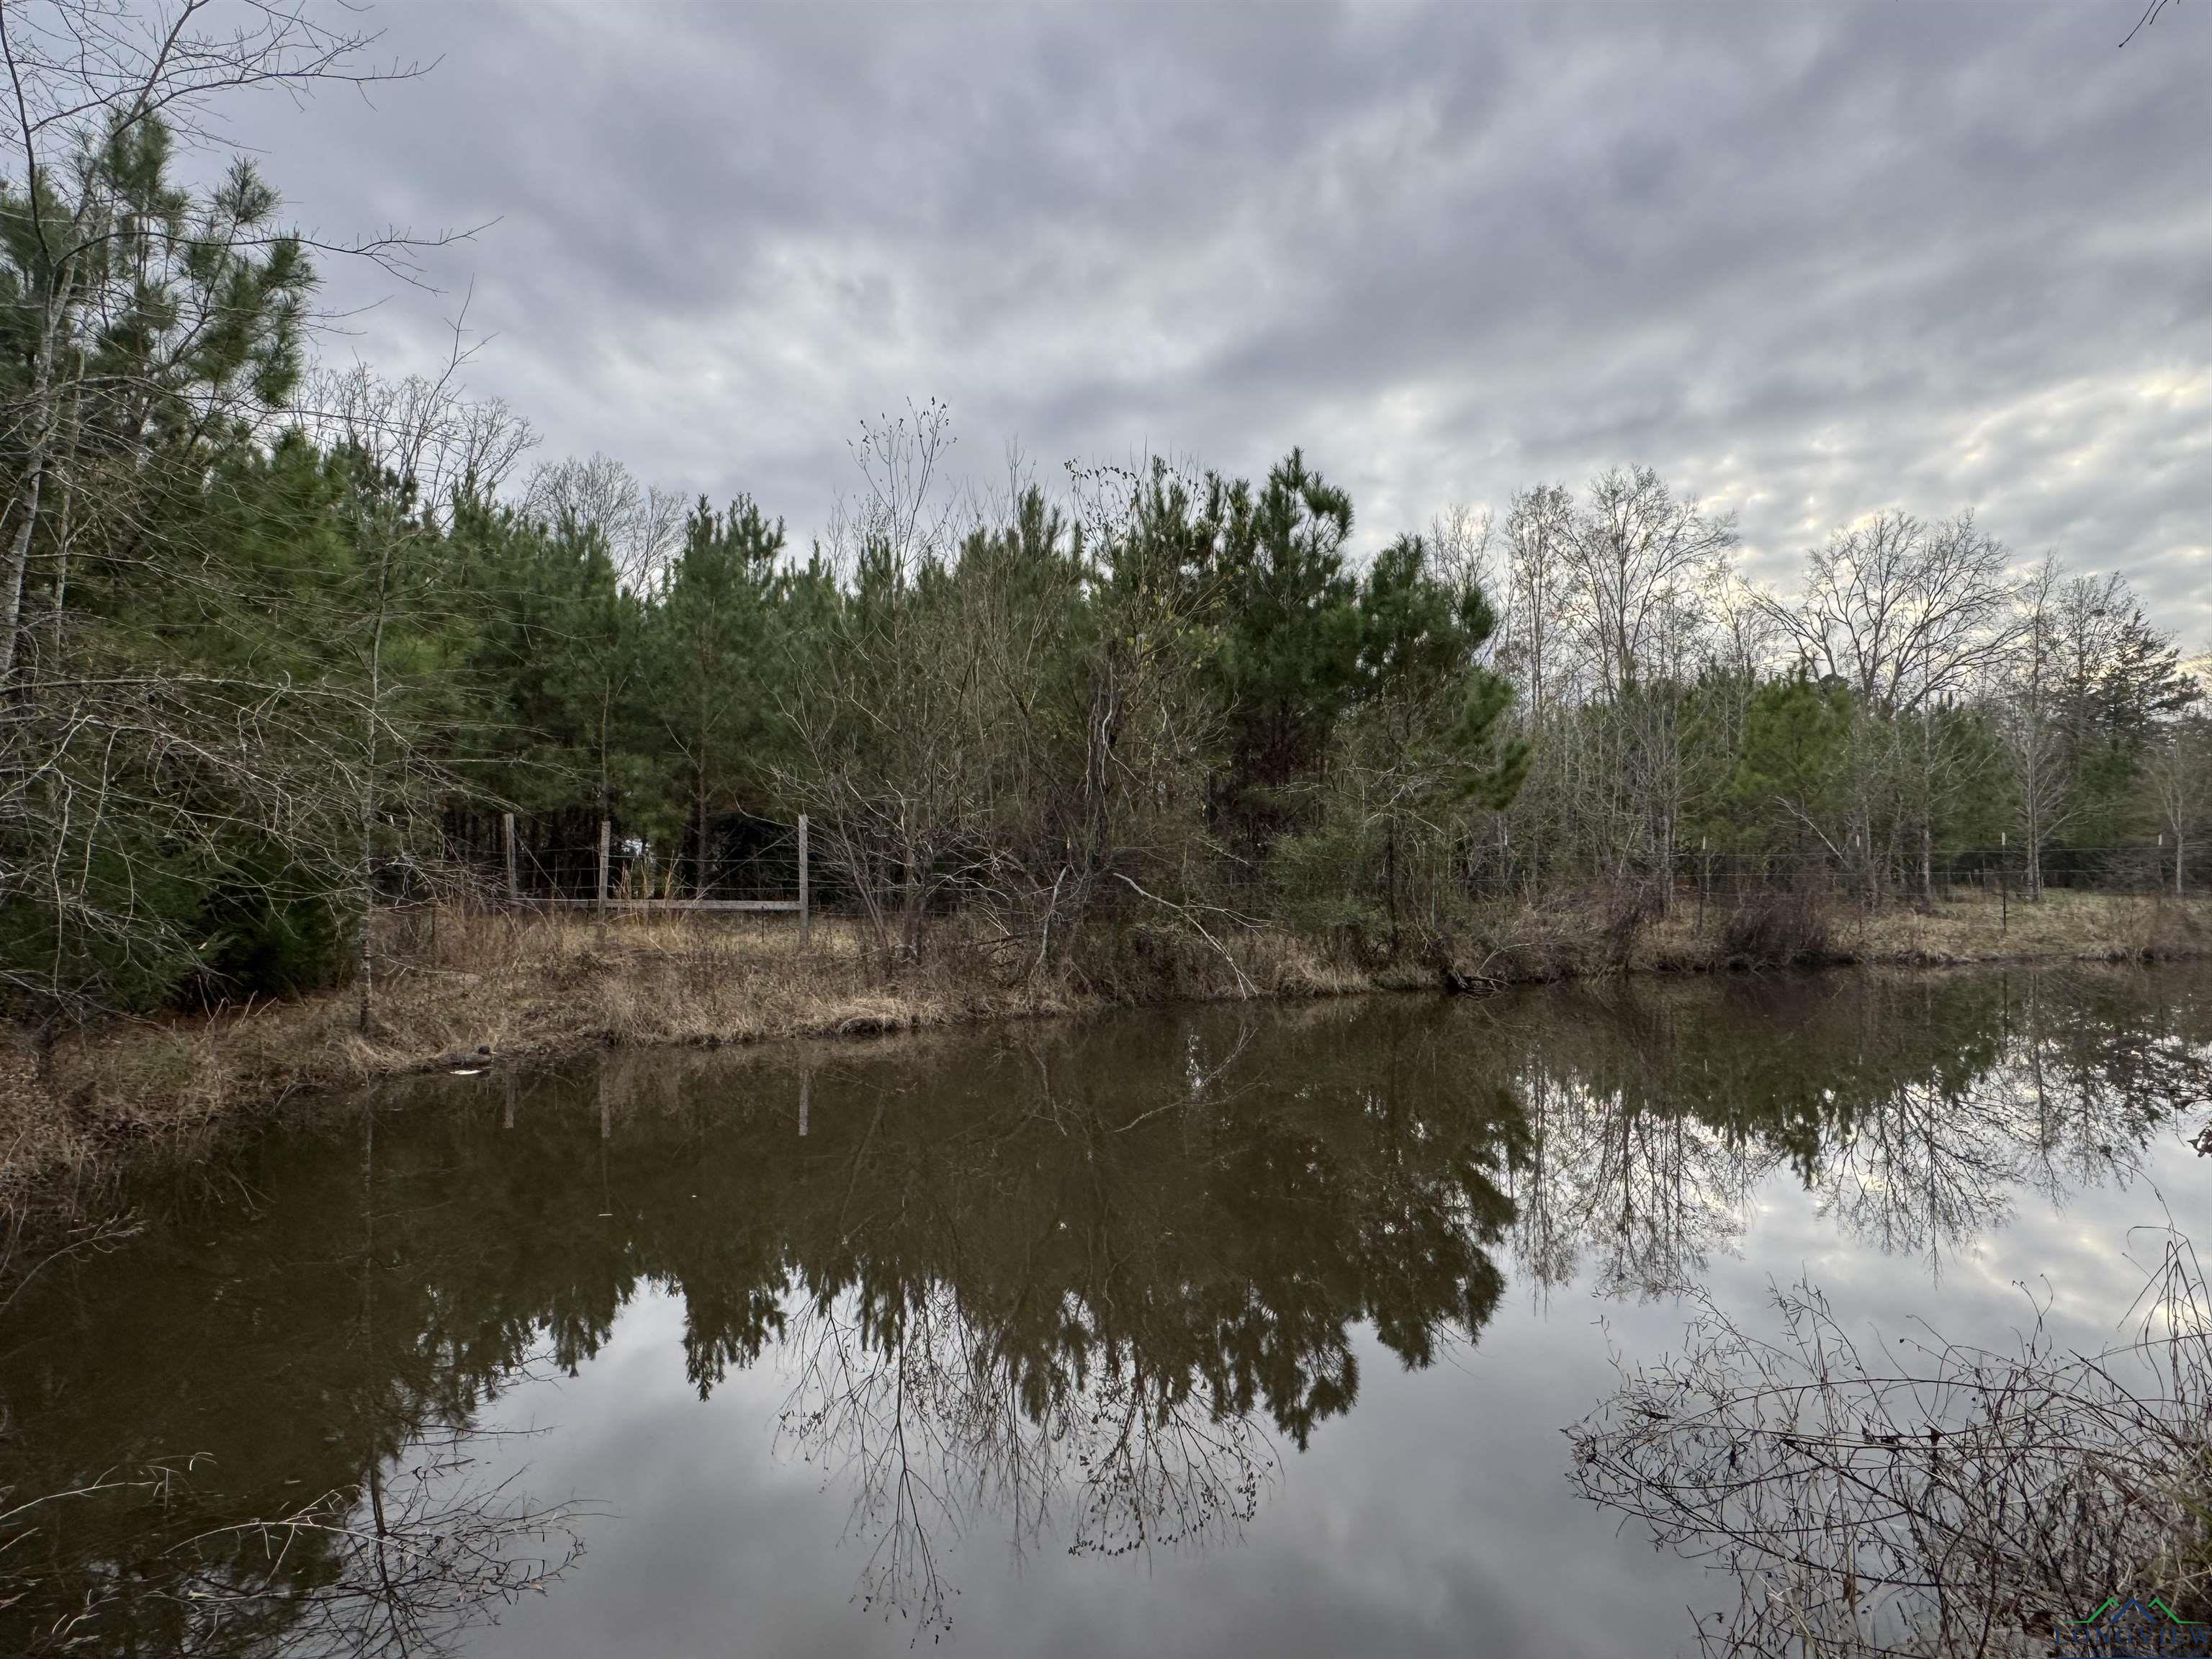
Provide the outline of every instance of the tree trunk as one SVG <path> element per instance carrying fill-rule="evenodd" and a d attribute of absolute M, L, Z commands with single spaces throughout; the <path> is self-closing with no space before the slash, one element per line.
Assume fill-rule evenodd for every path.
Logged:
<path fill-rule="evenodd" d="M 701 761 L 696 774 L 695 806 L 696 842 L 695 864 L 696 896 L 704 902 L 709 896 L 708 823 L 707 777 L 702 745 Z"/>
<path fill-rule="evenodd" d="M 374 898 L 374 834 L 378 800 L 377 777 L 380 753 L 380 650 L 386 619 L 390 555 L 388 549 L 380 567 L 377 611 L 372 631 L 369 694 L 364 754 L 360 820 L 362 897 L 359 917 L 357 1028 L 362 1036 L 370 1033 L 373 1015 L 374 958 L 372 925 Z"/>
<path fill-rule="evenodd" d="M 1398 953 L 1400 937 L 1396 849 L 1396 821 L 1393 817 L 1386 841 L 1386 883 L 1389 953 L 1394 960 Z"/>
<path fill-rule="evenodd" d="M 21 509 L 0 566 L 0 684 L 13 678 L 29 556 L 55 420 L 57 397 L 55 373 L 61 330 L 65 326 L 72 274 L 64 274 L 58 291 L 48 300 L 38 352 L 33 359 L 21 483 L 15 497 Z"/>
<path fill-rule="evenodd" d="M 30 544 L 39 510 L 45 463 L 45 435 L 36 428 L 45 417 L 34 413 L 34 433 L 25 484 L 20 493 L 24 509 L 8 544 L 5 565 L 0 567 L 0 684 L 13 676 Z"/>

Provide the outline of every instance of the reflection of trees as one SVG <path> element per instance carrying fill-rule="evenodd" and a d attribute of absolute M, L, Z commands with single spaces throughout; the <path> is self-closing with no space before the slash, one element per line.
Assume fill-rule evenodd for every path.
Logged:
<path fill-rule="evenodd" d="M 302 1254 L 263 1258 L 246 1274 L 222 1244 L 182 1278 L 158 1271 L 179 1226 L 197 1224 L 202 1171 L 185 1172 L 190 1200 L 152 1184 L 142 1194 L 168 1226 L 152 1261 L 124 1251 L 44 1287 L 0 1358 L 0 1492 L 36 1493 L 16 1526 L 0 1516 L 0 1630 L 12 1651 L 290 1652 L 346 1655 L 433 1653 L 501 1604 L 560 1575 L 578 1550 L 573 1512 L 475 1476 L 486 1437 L 474 1418 L 493 1389 L 532 1369 L 533 1322 L 495 1319 L 496 1348 L 454 1343 L 434 1316 L 434 1290 L 415 1281 L 410 1243 L 392 1236 L 412 1195 L 380 1162 L 376 1113 L 362 1111 L 352 1150 L 333 1134 L 292 1212 Z M 242 1244 L 270 1215 L 248 1208 L 228 1243 Z"/>
<path fill-rule="evenodd" d="M 1713 1249 L 1729 1248 L 1744 1226 L 1753 1188 L 1777 1169 L 1789 1166 L 1853 1237 L 1884 1251 L 1942 1253 L 2003 1224 L 2019 1188 L 2058 1201 L 2082 1185 L 2132 1177 L 2152 1137 L 2172 1130 L 2207 1097 L 2206 1012 L 2183 992 L 2156 992 L 2142 975 L 2100 973 L 1940 978 L 1828 978 L 1814 982 L 1626 986 L 1601 995 L 1553 993 L 1499 1004 L 1503 1054 L 1530 1121 L 1526 1152 L 1512 1169 L 1516 1254 L 1538 1286 L 1556 1286 L 1586 1269 L 1603 1294 L 1677 1295 L 1693 1285 Z"/>
<path fill-rule="evenodd" d="M 779 1425 L 786 1445 L 852 1492 L 851 1529 L 868 1547 L 857 1598 L 863 1606 L 950 1626 L 939 1559 L 943 1544 L 988 1515 L 1006 1527 L 1017 1559 L 1057 1531 L 1074 1554 L 1195 1549 L 1237 1536 L 1279 1469 L 1271 1442 L 1250 1416 L 1171 1387 L 1129 1351 L 1096 1352 L 1068 1386 L 1034 1409 L 990 1332 L 969 1319 L 950 1287 L 937 1286 L 890 1328 L 872 1334 L 850 1298 L 804 1304 L 790 1334 L 795 1380 Z"/>
<path fill-rule="evenodd" d="M 1091 1553 L 1198 1547 L 1236 1535 L 1279 1472 L 1276 1445 L 1300 1447 L 1358 1397 L 1358 1327 L 1410 1367 L 1482 1328 L 1504 1289 L 1494 1253 L 1510 1237 L 1540 1285 L 1585 1273 L 1613 1294 L 1679 1290 L 1738 1237 L 1753 1187 L 1786 1170 L 1856 1234 L 1893 1249 L 1947 1248 L 2002 1219 L 2008 1190 L 2023 1182 L 2053 1193 L 2125 1170 L 2176 1110 L 2201 1100 L 2211 1013 L 2183 978 L 2021 976 L 1624 986 L 1455 1003 L 1408 998 L 1266 1012 L 1208 1010 L 763 1055 L 623 1055 L 505 1087 L 429 1079 L 374 1113 L 303 1115 L 198 1166 L 140 1170 L 125 1194 L 143 1231 L 45 1267 L 0 1314 L 0 1485 L 26 1498 L 190 1456 L 189 1480 L 69 1500 L 0 1557 L 22 1599 L 0 1610 L 0 1651 L 90 1607 L 74 1635 L 92 1651 L 191 1651 L 198 1628 L 175 1589 L 191 1571 L 258 1586 L 271 1531 L 317 1493 L 358 1494 L 326 1528 L 295 1527 L 259 1611 L 272 1644 L 304 1640 L 318 1586 L 360 1582 L 359 1513 L 435 1444 L 466 1443 L 492 1400 L 535 1364 L 580 1366 L 641 1285 L 681 1295 L 685 1375 L 702 1395 L 768 1358 L 792 1368 L 784 1443 L 850 1493 L 872 1603 L 933 1615 L 943 1540 L 980 1529 Z"/>
<path fill-rule="evenodd" d="M 526 1594 L 543 1589 L 566 1571 L 582 1550 L 574 1509 L 539 1510 L 507 1486 L 473 1479 L 477 1435 L 449 1432 L 410 1446 L 401 1468 L 373 1467 L 366 1479 L 276 1517 L 220 1526 L 171 1547 L 163 1557 L 176 1573 L 155 1592 L 185 1609 L 183 1650 L 197 1654 L 248 1651 L 279 1634 L 286 1654 L 300 1656 L 430 1655 L 447 1651 L 453 1639 Z M 296 1554 L 313 1562 L 313 1572 L 294 1580 L 285 1571 Z"/>
<path fill-rule="evenodd" d="M 1741 1230 L 1749 1190 L 1778 1159 L 1689 1114 L 1643 1110 L 1617 1089 L 1601 1095 L 1572 1073 L 1555 1073 L 1538 1066 L 1523 1074 L 1521 1089 L 1530 1114 L 1530 1155 L 1512 1188 L 1520 1212 L 1515 1236 L 1522 1260 L 1539 1288 L 1549 1290 L 1573 1279 L 1587 1262 L 1601 1295 L 1678 1296 L 1691 1286 L 1715 1249 L 1728 1248 Z"/>
<path fill-rule="evenodd" d="M 219 1522 L 129 1561 L 103 1560 L 112 1572 L 92 1577 L 65 1608 L 40 1595 L 44 1586 L 13 1553 L 58 1521 L 74 1530 L 118 1500 L 170 1504 L 188 1497 L 196 1460 L 105 1474 L 74 1490 L 0 1508 L 0 1534 L 11 1551 L 0 1571 L 0 1609 L 21 1606 L 33 1615 L 19 1651 L 30 1655 L 120 1644 L 134 1651 L 136 1635 L 159 1630 L 163 1650 L 208 1655 L 261 1654 L 280 1641 L 285 1653 L 301 1656 L 433 1655 L 447 1651 L 453 1638 L 527 1593 L 549 1587 L 581 1553 L 574 1508 L 536 1509 L 521 1493 L 472 1477 L 474 1434 L 434 1435 L 409 1448 L 404 1467 L 373 1468 L 363 1482 L 325 1492 L 261 1520 Z M 129 1527 L 129 1510 L 112 1518 Z"/>
<path fill-rule="evenodd" d="M 1249 1029 L 1207 1017 L 1172 1048 L 1128 1051 L 1109 1038 L 1010 1048 L 945 1119 L 915 1100 L 860 1105 L 842 1131 L 812 1097 L 825 1197 L 800 1224 L 787 1352 L 795 1382 L 782 1423 L 788 1444 L 847 1486 L 870 1549 L 860 1595 L 872 1605 L 942 1617 L 936 1541 L 991 1515 L 1021 1553 L 1051 1535 L 1078 1554 L 1198 1548 L 1238 1534 L 1278 1470 L 1273 1433 L 1304 1443 L 1317 1425 L 1352 1404 L 1358 1387 L 1349 1326 L 1365 1318 L 1409 1365 L 1428 1363 L 1446 1330 L 1472 1340 L 1502 1285 L 1486 1252 L 1509 1213 L 1491 1176 L 1516 1123 L 1495 1097 L 1440 1082 L 1443 1051 L 1419 1042 L 1352 1062 L 1281 1031 L 1273 1054 L 1259 1054 Z"/>
<path fill-rule="evenodd" d="M 1304 1443 L 1358 1395 L 1352 1328 L 1364 1322 L 1408 1365 L 1480 1329 L 1503 1286 L 1489 1254 L 1511 1213 L 1496 1183 L 1520 1123 L 1508 1097 L 1458 1076 L 1433 1010 L 1411 1004 L 1252 1023 L 1220 1012 L 1118 1027 L 1110 1022 L 1013 1038 L 838 1051 L 799 1075 L 690 1057 L 663 1066 L 623 1059 L 528 1086 L 512 1112 L 503 1090 L 424 1085 L 426 1110 L 370 1113 L 349 1139 L 309 1119 L 238 1150 L 219 1177 L 143 1174 L 133 1190 L 151 1239 L 37 1286 L 0 1356 L 0 1398 L 15 1415 L 0 1447 L 0 1476 L 26 1490 L 61 1490 L 72 1471 L 183 1449 L 204 1454 L 181 1508 L 118 1503 L 103 1523 L 46 1537 L 33 1595 L 0 1613 L 0 1643 L 98 1580 L 174 1575 L 176 1546 L 298 1512 L 297 1492 L 359 1490 L 436 1432 L 462 1433 L 537 1353 L 571 1368 L 594 1353 L 635 1287 L 660 1283 L 683 1296 L 686 1374 L 702 1394 L 775 1349 L 796 1368 L 787 1441 L 850 1486 L 871 1559 L 863 1594 L 927 1614 L 945 1529 L 1006 1525 L 1021 1548 L 1051 1539 L 1085 1553 L 1198 1547 L 1234 1534 L 1274 1472 L 1273 1437 Z M 104 1603 L 87 1644 L 117 1651 L 185 1648 L 187 1631 L 151 1591 Z M 356 1534 L 336 1522 L 292 1528 L 286 1569 L 302 1588 L 339 1572 Z M 211 1196 L 221 1187 L 258 1195 L 251 1212 Z M 295 1639 L 314 1604 L 295 1593 L 289 1612 Z"/>
<path fill-rule="evenodd" d="M 2139 975 L 2091 974 L 1960 981 L 1938 997 L 1899 994 L 1889 1000 L 1883 1023 L 1893 1073 L 1886 1088 L 1863 1101 L 1839 1103 L 1813 1180 L 1823 1200 L 1856 1235 L 1887 1251 L 1925 1251 L 1931 1260 L 2005 1224 L 2014 1193 L 2026 1189 L 2057 1204 L 2083 1186 L 2132 1180 L 2154 1136 L 2172 1132 L 2205 1097 L 2212 1070 L 2202 1033 L 2155 1017 Z M 1928 1051 L 1947 1039 L 1959 1043 L 1968 1066 Z"/>

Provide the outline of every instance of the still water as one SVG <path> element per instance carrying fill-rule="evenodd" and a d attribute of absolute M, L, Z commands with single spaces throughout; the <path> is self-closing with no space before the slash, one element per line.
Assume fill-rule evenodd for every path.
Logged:
<path fill-rule="evenodd" d="M 1614 1391 L 1617 1370 L 1679 1343 L 1695 1294 L 1755 1324 L 1775 1284 L 1817 1284 L 1846 1323 L 2000 1343 L 2036 1301 L 2060 1336 L 2094 1346 L 2141 1285 L 2139 1230 L 2171 1222 L 2212 1243 L 2212 1165 L 2191 1153 L 2212 1074 L 2212 971 L 2172 970 L 1614 984 L 1466 1000 L 1380 998 L 1291 1007 L 1212 1007 L 775 1051 L 625 1054 L 530 1075 L 442 1076 L 298 1112 L 228 1146 L 136 1170 L 124 1194 L 137 1230 L 50 1264 L 0 1315 L 0 1509 L 57 1493 L 0 1524 L 0 1651 L 530 1655 L 1218 1654 L 1664 1655 L 1689 1646 L 1690 1613 L 1733 1604 L 1734 1583 L 1652 1547 L 1570 1490 L 1565 1430 Z"/>

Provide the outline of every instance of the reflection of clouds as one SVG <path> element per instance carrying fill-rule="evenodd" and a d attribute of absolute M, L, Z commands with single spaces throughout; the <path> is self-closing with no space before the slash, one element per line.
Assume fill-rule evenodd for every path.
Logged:
<path fill-rule="evenodd" d="M 1478 1534 L 1498 1607 L 1547 1550 L 1595 1547 L 1559 1528 L 1548 1431 L 1606 1389 L 1602 1343 L 1654 1353 L 1680 1336 L 1673 1292 L 1700 1284 L 1737 1309 L 1802 1262 L 1875 1315 L 1908 1309 L 2002 1334 L 2025 1279 L 2049 1271 L 2068 1326 L 2109 1328 L 2121 1230 L 2153 1212 L 2136 1170 L 2191 1170 L 2172 1113 L 2204 1097 L 2206 1014 L 2191 978 L 2013 976 L 1629 986 L 1465 1001 L 1350 1000 L 1286 1010 L 1203 1010 L 744 1055 L 620 1054 L 518 1090 L 422 1084 L 424 1109 L 379 1115 L 373 1170 L 358 1133 L 303 1133 L 252 1170 L 254 1218 L 204 1211 L 164 1249 L 93 1260 L 39 1340 L 0 1352 L 0 1402 L 41 1414 L 0 1447 L 26 1491 L 56 1489 L 131 1423 L 143 1451 L 208 1445 L 238 1498 L 167 1532 L 137 1519 L 139 1551 L 381 1471 L 425 1429 L 481 1417 L 540 1348 L 560 1373 L 562 1476 L 532 1488 L 609 1496 L 627 1518 L 593 1538 L 619 1561 L 651 1536 L 649 1577 L 672 1589 L 645 1613 L 596 1587 L 557 1605 L 685 1622 L 687 1651 L 713 1647 L 704 1613 L 849 1620 L 847 1595 L 922 1620 L 963 1606 L 968 1639 L 1043 1651 L 1051 1613 L 1123 1595 L 1097 1558 L 1204 1558 L 1181 1589 L 1234 1579 L 1216 1543 L 1311 1544 L 1281 1607 L 1250 1611 L 1284 1650 L 1342 1650 L 1306 1613 L 1340 1608 L 1384 1557 L 1462 1583 Z M 1502 1244 L 1538 1286 L 1584 1283 L 1610 1299 L 1603 1339 L 1575 1321 L 1500 1321 Z M 1418 1597 L 1396 1583 L 1358 1604 L 1422 1625 Z M 1291 1504 L 1273 1495 L 1288 1443 L 1313 1455 Z M 617 1651 L 624 1625 L 586 1638 L 562 1629 L 550 1651 Z M 743 1419 L 718 1467 L 700 1425 L 736 1408 Z M 1001 1552 L 1029 1564 L 1019 1596 L 977 1566 Z M 123 1379 L 155 1370 L 179 1382 L 173 1398 L 132 1395 Z M 81 1587 L 104 1561 L 62 1561 L 54 1581 Z M 1942 1250 L 1940 1299 L 1917 1257 Z M 760 1455 L 780 1406 L 780 1463 Z"/>
<path fill-rule="evenodd" d="M 1888 1100 L 1863 1113 L 1826 1146 L 1813 1182 L 1821 1213 L 1833 1215 L 1853 1237 L 1891 1255 L 1958 1245 L 2003 1225 L 2009 1215 L 2014 1188 L 2035 1161 L 2033 1139 L 2005 1107 L 2002 1091 L 1994 1085 L 1956 1093 L 1909 1085 L 1900 1086 Z"/>
<path fill-rule="evenodd" d="M 969 1315 L 953 1287 L 939 1281 L 911 1297 L 890 1320 L 871 1317 L 856 1296 L 794 1297 L 784 1353 L 794 1378 L 779 1419 L 779 1442 L 852 1494 L 848 1531 L 868 1549 L 855 1595 L 862 1607 L 916 1619 L 923 1627 L 950 1629 L 951 1619 L 939 1560 L 948 1542 L 969 1534 L 987 1516 L 1005 1527 L 1016 1559 L 1054 1537 L 1075 1555 L 1200 1550 L 1238 1538 L 1281 1468 L 1270 1440 L 1251 1415 L 1206 1384 L 1150 1370 L 1133 1345 L 1077 1341 L 1041 1376 L 1013 1364 L 998 1332 Z M 1065 1310 L 1072 1331 L 1091 1323 L 1073 1299 Z"/>
<path fill-rule="evenodd" d="M 2037 1651 L 2054 1625 L 2119 1592 L 2194 1608 L 2212 1584 L 2202 1553 L 2203 1472 L 2212 1462 L 2212 1307 L 2202 1267 L 2186 1238 L 2168 1232 L 2116 1339 L 2081 1349 L 2057 1339 L 2048 1321 L 2050 1298 L 2030 1298 L 2011 1341 L 1995 1350 L 1924 1331 L 1916 1341 L 1877 1335 L 1863 1348 L 1818 1288 L 1806 1282 L 1775 1291 L 1768 1338 L 1698 1295 L 1681 1352 L 1623 1370 L 1615 1397 L 1571 1430 L 1574 1486 L 1587 1498 L 1645 1524 L 1653 1542 L 1737 1576 L 1741 1598 L 1735 1616 L 1697 1626 L 1701 1652 L 1733 1658 L 1813 1652 L 1943 1659 Z"/>
<path fill-rule="evenodd" d="M 1758 1186 L 1789 1167 L 1846 1236 L 1886 1254 L 1925 1254 L 1932 1269 L 2009 1224 L 2023 1192 L 2063 1209 L 2082 1188 L 2138 1179 L 2150 1141 L 2188 1121 L 2212 1090 L 2212 1048 L 2160 1009 L 2136 1006 L 2124 983 L 2052 974 L 1908 996 L 1877 983 L 1825 989 L 1845 1040 L 1785 1055 L 1780 1065 L 1716 1089 L 1716 1070 L 1739 1062 L 1716 1042 L 1711 1008 L 1667 994 L 1577 1008 L 1574 1022 L 1543 1030 L 1516 1056 L 1512 1087 L 1528 1118 L 1528 1151 L 1512 1167 L 1516 1257 L 1534 1284 L 1548 1292 L 1583 1275 L 1604 1297 L 1679 1296 L 1696 1285 L 1717 1252 L 1736 1249 L 1751 1220 Z"/>
<path fill-rule="evenodd" d="M 283 1652 L 297 1659 L 399 1659 L 448 1654 L 468 1635 L 526 1595 L 544 1592 L 583 1554 L 579 1505 L 536 1508 L 514 1480 L 490 1480 L 476 1473 L 490 1435 L 471 1428 L 430 1435 L 372 1468 L 358 1485 L 337 1490 L 283 1515 L 203 1534 L 171 1551 L 174 1579 L 140 1588 L 138 1594 L 175 1598 L 186 1611 L 183 1650 L 204 1656 L 254 1653 L 281 1636 Z M 295 1553 L 313 1559 L 313 1571 L 295 1577 L 284 1570 Z"/>
<path fill-rule="evenodd" d="M 1530 1120 L 1530 1154 L 1508 1189 L 1520 1209 L 1513 1237 L 1521 1265 L 1538 1286 L 1549 1291 L 1588 1272 L 1600 1295 L 1651 1297 L 1680 1294 L 1690 1286 L 1716 1251 L 1732 1249 L 1745 1229 L 1751 1191 L 1783 1155 L 1751 1147 L 1694 1117 L 1638 1110 L 1619 1091 L 1600 1094 L 1565 1067 L 1553 1072 L 1540 1063 L 1520 1076 L 1520 1091 Z"/>

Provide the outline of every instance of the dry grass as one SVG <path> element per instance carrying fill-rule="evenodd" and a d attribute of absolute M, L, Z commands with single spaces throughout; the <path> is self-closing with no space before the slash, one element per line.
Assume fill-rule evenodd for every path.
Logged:
<path fill-rule="evenodd" d="M 29 1033 L 0 1028 L 0 1212 L 93 1164 L 120 1142 L 208 1125 L 294 1094 L 472 1060 L 550 1056 L 591 1047 L 748 1042 L 774 1037 L 908 1031 L 981 1019 L 1061 1014 L 1115 1004 L 1251 996 L 1295 998 L 1436 986 L 1437 967 L 1426 960 L 1369 969 L 1280 932 L 1225 933 L 1217 948 L 1170 926 L 1130 926 L 1087 940 L 1074 973 L 1045 982 L 995 967 L 990 952 L 947 923 L 931 960 L 885 979 L 848 923 L 822 920 L 803 954 L 791 920 L 591 919 L 445 911 L 392 919 L 388 972 L 363 1036 L 349 991 L 202 1017 L 113 1022 L 64 1035 L 41 1057 Z M 2187 956 L 2212 948 L 2212 901 L 2052 892 L 2035 906 L 1972 901 L 1874 916 L 1836 908 L 1823 915 L 1829 960 L 1912 963 Z M 1679 903 L 1662 916 L 1638 913 L 1626 927 L 1601 905 L 1561 902 L 1496 911 L 1452 952 L 1469 976 L 1498 983 L 1609 972 L 1699 969 L 1728 965 L 1724 914 Z"/>
<path fill-rule="evenodd" d="M 2199 955 L 2212 946 L 2212 896 L 2176 900 L 2172 895 L 2110 894 L 2052 890 L 2033 904 L 1977 896 L 1935 905 L 1926 915 L 1905 908 L 1870 916 L 1857 910 L 1844 919 L 1841 935 L 1858 959 L 1909 963 L 1954 963 L 2033 958 L 2097 961 L 2158 959 Z"/>
<path fill-rule="evenodd" d="M 2021 961 L 2144 961 L 2196 957 L 2212 950 L 2212 896 L 2051 891 L 2035 904 L 1977 894 L 1937 902 L 1924 912 L 1905 904 L 1872 914 L 1850 902 L 1802 903 L 1787 894 L 1736 904 L 1716 902 L 1701 912 L 1692 897 L 1656 914 L 1647 902 L 1624 929 L 1604 898 L 1562 898 L 1496 911 L 1475 937 L 1461 942 L 1454 954 L 1463 969 L 1508 981 L 1545 980 L 1615 972 L 1705 971 L 1731 967 L 1833 964 L 1942 965 Z M 1753 915 L 1764 906 L 1789 913 L 1780 917 Z M 1743 940 L 1770 939 L 1746 952 Z"/>
<path fill-rule="evenodd" d="M 1325 995 L 1371 988 L 1374 982 L 1279 934 L 1237 935 L 1220 954 L 1170 928 L 1129 927 L 1103 945 L 1069 981 L 1041 981 L 1000 969 L 951 924 L 940 930 L 933 958 L 885 978 L 851 923 L 819 919 L 803 953 L 792 920 L 617 918 L 603 927 L 587 917 L 444 912 L 392 919 L 370 1031 L 359 1030 L 356 995 L 349 990 L 215 1014 L 111 1022 L 62 1035 L 43 1057 L 29 1031 L 0 1027 L 0 1211 L 61 1170 L 83 1168 L 122 1141 L 184 1132 L 295 1094 L 453 1065 L 552 1056 L 598 1046 L 711 1045 L 800 1036 L 853 1036 L 939 1027 L 981 1019 L 1044 1016 L 1144 1000 Z"/>

